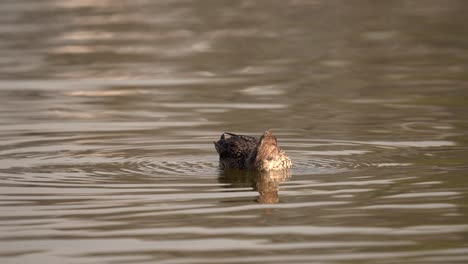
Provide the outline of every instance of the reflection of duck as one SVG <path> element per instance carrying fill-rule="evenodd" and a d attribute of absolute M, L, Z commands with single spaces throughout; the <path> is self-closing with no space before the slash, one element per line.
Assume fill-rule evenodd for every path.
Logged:
<path fill-rule="evenodd" d="M 226 170 L 221 172 L 220 176 L 218 180 L 223 183 L 230 183 L 229 187 L 233 188 L 246 187 L 252 187 L 254 190 L 259 192 L 259 196 L 257 199 L 257 203 L 269 204 L 278 203 L 279 201 L 278 190 L 279 192 L 279 183 L 288 179 L 290 175 L 288 170 L 280 170 L 269 172 L 241 171 L 237 170 Z"/>
<path fill-rule="evenodd" d="M 290 159 L 286 155 L 278 146 L 276 137 L 270 131 L 265 131 L 263 135 L 258 139 L 254 137 L 233 134 L 231 133 L 223 133 L 218 141 L 213 143 L 220 157 L 219 164 L 222 169 L 227 169 L 231 168 L 238 169 L 247 169 L 259 171 L 266 171 L 287 169 L 291 167 L 292 163 Z"/>

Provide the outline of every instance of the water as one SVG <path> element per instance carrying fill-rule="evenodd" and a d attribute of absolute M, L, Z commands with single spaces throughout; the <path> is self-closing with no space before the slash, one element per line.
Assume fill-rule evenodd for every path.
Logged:
<path fill-rule="evenodd" d="M 468 263 L 468 166 L 467 77 L 468 67 L 466 21 L 468 3 L 461 1 L 265 1 L 21 1 L 2 1 L 0 15 L 0 263 L 417 263 Z M 290 172 L 266 176 L 243 172 L 220 172 L 213 143 L 225 131 L 257 135 L 270 128 L 295 164 Z"/>

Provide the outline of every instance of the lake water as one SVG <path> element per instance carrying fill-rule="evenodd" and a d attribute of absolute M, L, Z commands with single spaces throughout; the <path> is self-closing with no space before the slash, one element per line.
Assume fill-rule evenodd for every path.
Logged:
<path fill-rule="evenodd" d="M 468 263 L 468 29 L 466 21 L 468 1 L 441 1 L 119 1 L 47 1 L 13 0 L 0 3 L 0 263 L 13 263 L 397 263 Z M 213 143 L 225 131 L 258 136 L 270 128 L 295 165 L 289 172 L 266 175 L 220 171 Z"/>

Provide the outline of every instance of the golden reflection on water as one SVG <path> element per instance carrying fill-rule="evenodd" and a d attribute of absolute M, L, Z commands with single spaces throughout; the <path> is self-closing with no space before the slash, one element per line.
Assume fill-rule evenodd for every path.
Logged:
<path fill-rule="evenodd" d="M 282 170 L 266 172 L 262 172 L 243 170 L 227 170 L 221 172 L 218 179 L 220 183 L 229 183 L 228 188 L 235 188 L 250 187 L 259 193 L 259 195 L 256 201 L 261 204 L 274 204 L 280 202 L 279 195 L 278 195 L 280 183 L 286 181 L 291 178 L 291 174 L 289 170 Z"/>

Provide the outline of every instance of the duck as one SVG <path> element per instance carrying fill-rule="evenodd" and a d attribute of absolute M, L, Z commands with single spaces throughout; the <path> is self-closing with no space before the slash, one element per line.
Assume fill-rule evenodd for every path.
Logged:
<path fill-rule="evenodd" d="M 219 167 L 224 170 L 231 169 L 242 169 L 263 172 L 289 169 L 292 165 L 291 159 L 286 154 L 278 145 L 276 137 L 267 129 L 259 138 L 245 135 L 238 135 L 233 133 L 225 132 L 221 135 L 218 141 L 213 142 L 216 150 L 219 155 Z"/>

